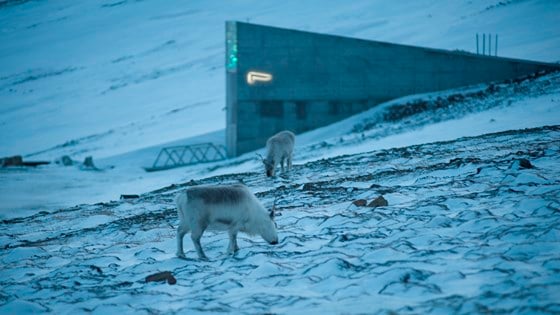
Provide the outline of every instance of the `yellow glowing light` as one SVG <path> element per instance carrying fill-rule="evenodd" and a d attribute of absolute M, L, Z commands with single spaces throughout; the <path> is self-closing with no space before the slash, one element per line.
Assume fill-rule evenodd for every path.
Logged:
<path fill-rule="evenodd" d="M 253 71 L 249 71 L 246 77 L 248 85 L 249 84 L 254 84 L 257 82 L 268 82 L 272 80 L 272 75 L 268 73 Z"/>

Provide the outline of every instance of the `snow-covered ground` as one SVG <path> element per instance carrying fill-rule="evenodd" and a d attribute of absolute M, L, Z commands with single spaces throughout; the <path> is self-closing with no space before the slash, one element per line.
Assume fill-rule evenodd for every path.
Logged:
<path fill-rule="evenodd" d="M 447 49 L 475 50 L 474 33 L 499 33 L 501 56 L 556 62 L 560 60 L 559 1 L 550 1 L 351 1 L 238 1 L 226 4 L 220 1 L 0 1 L 0 157 L 22 153 L 27 160 L 55 160 L 66 154 L 79 161 L 91 155 L 99 171 L 53 164 L 34 168 L 3 168 L 0 173 L 0 314 L 52 311 L 56 313 L 195 313 L 199 312 L 290 313 L 560 313 L 560 219 L 560 73 L 554 73 L 517 82 L 484 85 L 404 97 L 331 125 L 298 136 L 294 170 L 289 175 L 266 179 L 253 152 L 231 160 L 147 174 L 141 167 L 150 166 L 162 146 L 224 140 L 224 20 L 238 20 L 310 31 Z M 185 237 L 187 260 L 174 258 L 177 218 L 172 201 L 174 193 L 188 185 L 238 182 L 242 180 L 268 206 L 278 197 L 280 245 L 272 246 L 257 238 L 240 236 L 240 252 L 232 258 L 224 254 L 228 235 L 208 232 L 201 241 L 211 262 L 197 262 L 189 237 Z M 390 206 L 373 209 L 353 206 L 352 201 L 363 198 L 370 200 L 381 194 L 388 200 Z M 178 284 L 145 283 L 145 277 L 159 271 L 172 271 Z M 120 194 L 142 194 L 138 200 L 118 200 Z M 519 159 L 528 159 L 536 168 L 520 168 Z"/>
<path fill-rule="evenodd" d="M 80 1 L 0 1 L 0 135 L 0 157 L 19 154 L 30 160 L 56 160 L 67 154 L 79 161 L 90 155 L 103 172 L 83 172 L 74 168 L 46 167 L 36 170 L 17 170 L 0 173 L 0 200 L 0 217 L 13 217 L 86 203 L 114 200 L 124 193 L 142 193 L 176 182 L 208 175 L 205 170 L 179 170 L 158 174 L 147 174 L 141 168 L 151 165 L 161 147 L 211 138 L 216 142 L 222 141 L 225 124 L 225 83 L 224 78 L 225 20 L 235 20 L 347 36 L 438 48 L 475 51 L 475 33 L 499 33 L 499 56 L 555 62 L 560 60 L 560 30 L 557 26 L 560 2 L 543 0 L 523 1 L 482 0 L 391 2 L 360 0 L 349 3 L 342 1 L 285 1 L 273 3 L 251 0 L 236 1 L 226 5 L 221 1 L 130 1 L 126 0 Z M 458 137 L 510 129 L 508 125 L 497 123 L 487 127 L 481 122 L 476 133 L 470 128 L 453 128 L 453 136 Z M 407 141 L 395 144 L 404 145 L 429 141 L 434 136 L 452 140 L 451 133 L 434 130 L 430 136 L 424 132 L 422 141 L 412 133 Z M 549 115 L 533 115 L 538 119 L 550 119 Z M 513 98 L 513 107 L 523 105 Z M 310 141 L 327 139 L 311 136 Z M 341 136 L 338 132 L 326 136 Z"/>
<path fill-rule="evenodd" d="M 322 314 L 327 313 L 374 313 L 389 311 L 407 314 L 430 313 L 557 313 L 560 309 L 560 215 L 560 128 L 556 126 L 512 131 L 456 140 L 335 157 L 296 166 L 288 176 L 268 180 L 261 172 L 238 173 L 213 177 L 143 195 L 140 199 L 79 206 L 23 218 L 3 221 L 0 230 L 2 248 L 0 279 L 2 289 L 0 313 L 52 311 L 57 314 L 92 313 L 199 313 L 206 312 Z M 240 251 L 233 257 L 226 255 L 227 233 L 206 232 L 202 242 L 210 261 L 197 261 L 190 239 L 186 238 L 187 260 L 176 259 L 175 229 L 177 217 L 172 201 L 175 193 L 187 185 L 200 184 L 232 183 L 243 180 L 269 208 L 277 197 L 279 245 L 273 246 L 258 238 L 240 237 Z M 161 271 L 171 271 L 177 280 L 176 284 L 145 282 L 145 277 Z M 370 201 L 382 194 L 390 205 L 378 208 L 356 207 L 351 202 L 360 198 Z M 534 168 L 520 167 L 520 159 L 528 159 Z"/>

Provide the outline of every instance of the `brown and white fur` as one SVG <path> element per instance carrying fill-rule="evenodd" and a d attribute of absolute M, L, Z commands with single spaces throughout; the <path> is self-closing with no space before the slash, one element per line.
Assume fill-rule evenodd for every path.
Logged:
<path fill-rule="evenodd" d="M 247 187 L 241 184 L 223 186 L 195 186 L 179 193 L 175 198 L 180 222 L 177 231 L 177 257 L 186 258 L 183 249 L 183 236 L 190 231 L 193 244 L 200 259 L 208 259 L 201 248 L 200 239 L 205 229 L 228 230 L 230 240 L 228 248 L 228 253 L 233 254 L 238 250 L 237 239 L 237 233 L 242 232 L 252 235 L 258 234 L 267 242 L 274 245 L 278 243 L 278 239 L 274 217 L 274 208 L 268 212 L 255 196 L 251 193 Z"/>
<path fill-rule="evenodd" d="M 286 130 L 278 133 L 268 139 L 266 144 L 267 152 L 267 156 L 262 161 L 265 167 L 265 172 L 268 177 L 274 176 L 277 163 L 280 164 L 282 172 L 284 172 L 284 162 L 286 161 L 288 172 L 292 167 L 292 157 L 295 141 L 295 134 Z"/>

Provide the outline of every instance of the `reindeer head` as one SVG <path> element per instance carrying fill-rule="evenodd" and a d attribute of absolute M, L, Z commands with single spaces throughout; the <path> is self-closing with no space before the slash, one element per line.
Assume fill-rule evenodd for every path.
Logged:
<path fill-rule="evenodd" d="M 257 153 L 257 155 L 261 160 L 265 167 L 266 176 L 269 177 L 275 176 L 274 175 L 275 171 L 275 167 L 274 162 L 270 159 L 261 157 L 263 156 Z"/>

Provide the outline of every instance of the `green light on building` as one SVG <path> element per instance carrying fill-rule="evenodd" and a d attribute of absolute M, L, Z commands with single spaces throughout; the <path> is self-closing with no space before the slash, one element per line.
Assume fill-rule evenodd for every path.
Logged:
<path fill-rule="evenodd" d="M 235 72 L 237 69 L 238 59 L 237 55 L 238 51 L 237 42 L 237 37 L 236 22 L 228 21 L 226 24 L 226 52 L 227 50 L 226 57 L 226 70 L 230 72 Z"/>

